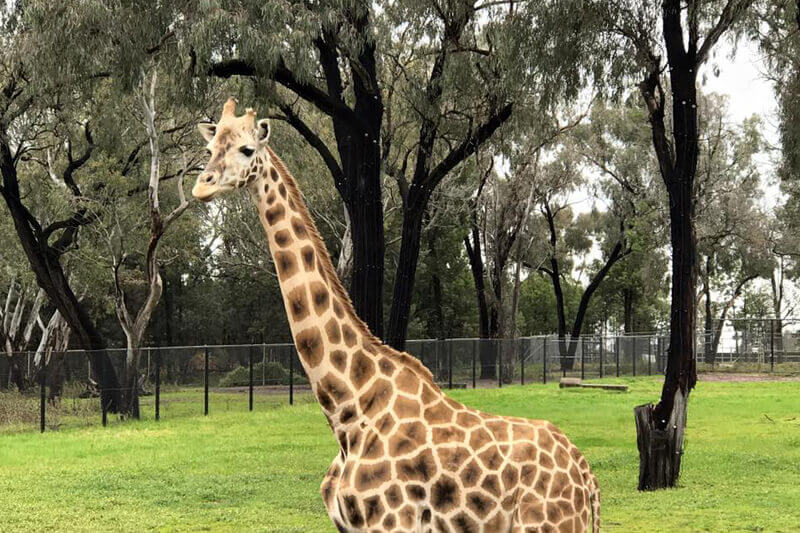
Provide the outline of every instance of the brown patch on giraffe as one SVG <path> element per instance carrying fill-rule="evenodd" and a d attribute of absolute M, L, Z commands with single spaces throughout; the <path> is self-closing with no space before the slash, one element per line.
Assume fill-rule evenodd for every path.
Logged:
<path fill-rule="evenodd" d="M 460 504 L 460 490 L 457 483 L 452 477 L 442 475 L 431 487 L 431 503 L 436 510 L 442 513 L 447 513 Z"/>
<path fill-rule="evenodd" d="M 555 442 L 552 437 L 550 431 L 537 431 L 537 444 L 540 450 L 544 450 L 549 452 L 554 448 Z"/>
<path fill-rule="evenodd" d="M 329 304 L 329 295 L 327 286 L 321 282 L 317 281 L 312 281 L 309 286 L 311 297 L 316 314 L 319 316 L 323 315 L 328 308 Z"/>
<path fill-rule="evenodd" d="M 553 478 L 549 488 L 548 495 L 551 498 L 565 497 L 564 492 L 570 492 L 571 488 L 569 478 L 566 473 L 560 471 L 556 471 L 553 476 Z"/>
<path fill-rule="evenodd" d="M 384 516 L 382 523 L 383 528 L 388 531 L 394 529 L 397 523 L 396 517 L 394 513 L 389 513 Z"/>
<path fill-rule="evenodd" d="M 419 379 L 414 372 L 407 368 L 403 368 L 400 372 L 395 380 L 398 390 L 411 394 L 416 394 L 419 389 Z"/>
<path fill-rule="evenodd" d="M 300 251 L 305 271 L 310 272 L 314 270 L 315 256 L 314 250 L 312 246 L 308 245 L 302 247 Z"/>
<path fill-rule="evenodd" d="M 529 493 L 522 499 L 521 512 L 521 517 L 524 523 L 534 525 L 542 524 L 545 520 L 544 505 L 542 501 L 535 498 Z"/>
<path fill-rule="evenodd" d="M 344 342 L 349 347 L 355 346 L 357 338 L 354 331 L 347 323 L 342 326 L 342 331 Z"/>
<path fill-rule="evenodd" d="M 429 424 L 442 424 L 452 422 L 454 411 L 443 402 L 440 402 L 424 410 L 424 420 Z"/>
<path fill-rule="evenodd" d="M 462 511 L 451 518 L 451 522 L 457 533 L 471 533 L 480 531 L 480 526 L 466 513 Z"/>
<path fill-rule="evenodd" d="M 291 316 L 294 321 L 298 322 L 306 318 L 309 314 L 309 310 L 306 289 L 304 285 L 300 285 L 287 293 L 286 297 Z"/>
<path fill-rule="evenodd" d="M 508 430 L 508 425 L 505 421 L 497 420 L 486 421 L 485 425 L 494 436 L 496 440 L 500 442 L 504 442 L 508 440 L 509 433 Z"/>
<path fill-rule="evenodd" d="M 408 484 L 406 487 L 406 491 L 408 499 L 414 502 L 422 501 L 426 498 L 427 494 L 425 487 L 415 484 Z"/>
<path fill-rule="evenodd" d="M 392 388 L 391 383 L 384 379 L 377 379 L 374 383 L 360 398 L 360 405 L 363 413 L 367 416 L 373 416 L 388 406 L 392 396 Z"/>
<path fill-rule="evenodd" d="M 287 196 L 287 192 L 284 184 L 282 183 L 280 183 L 278 187 L 278 190 L 281 196 L 282 196 L 285 200 Z"/>
<path fill-rule="evenodd" d="M 267 193 L 268 193 L 270 188 L 268 183 L 266 182 L 264 182 L 263 192 L 266 194 Z"/>
<path fill-rule="evenodd" d="M 292 243 L 292 238 L 288 230 L 284 229 L 276 231 L 274 235 L 274 239 L 276 243 L 279 247 L 284 248 L 288 246 Z"/>
<path fill-rule="evenodd" d="M 480 427 L 475 429 L 471 432 L 469 444 L 474 450 L 478 451 L 491 441 L 492 443 L 492 438 L 489 432 L 483 427 Z"/>
<path fill-rule="evenodd" d="M 541 450 L 540 449 L 538 458 L 538 462 L 541 467 L 547 470 L 551 470 L 554 468 L 555 464 L 550 454 Z"/>
<path fill-rule="evenodd" d="M 559 467 L 563 469 L 567 469 L 569 462 L 569 454 L 563 446 L 557 445 L 555 449 L 554 456 L 556 463 Z"/>
<path fill-rule="evenodd" d="M 353 354 L 352 358 L 350 374 L 350 379 L 357 390 L 366 384 L 372 377 L 375 373 L 375 363 L 359 349 Z"/>
<path fill-rule="evenodd" d="M 387 504 L 391 509 L 395 509 L 400 506 L 403 501 L 402 496 L 402 492 L 397 484 L 394 484 L 384 491 L 384 495 Z"/>
<path fill-rule="evenodd" d="M 467 412 L 459 412 L 456 417 L 456 423 L 461 427 L 466 428 L 470 428 L 481 423 L 481 419 L 471 413 Z"/>
<path fill-rule="evenodd" d="M 265 211 L 265 215 L 267 223 L 271 226 L 284 219 L 285 217 L 285 207 L 281 204 L 276 204 Z"/>
<path fill-rule="evenodd" d="M 343 311 L 342 306 L 338 300 L 334 298 L 333 301 L 333 310 L 337 317 L 341 319 L 344 315 Z"/>
<path fill-rule="evenodd" d="M 454 442 L 461 443 L 465 441 L 466 434 L 463 430 L 453 425 L 449 426 L 443 427 L 434 427 L 432 430 L 432 438 L 434 443 L 440 444 Z"/>
<path fill-rule="evenodd" d="M 429 449 L 425 449 L 415 456 L 413 458 L 398 460 L 396 466 L 399 481 L 414 481 L 427 482 L 436 471 L 436 465 L 434 460 L 432 451 Z"/>
<path fill-rule="evenodd" d="M 466 494 L 466 506 L 477 516 L 482 519 L 486 517 L 497 505 L 495 501 L 491 498 L 487 497 L 479 491 L 474 491 Z"/>
<path fill-rule="evenodd" d="M 335 318 L 331 318 L 325 325 L 325 331 L 328 339 L 331 344 L 338 344 L 341 340 L 341 333 L 338 322 Z M 340 369 L 341 372 L 343 369 Z"/>
<path fill-rule="evenodd" d="M 534 491 L 538 494 L 543 498 L 547 498 L 547 490 L 551 481 L 552 476 L 548 470 L 539 469 L 537 477 L 533 487 Z"/>
<path fill-rule="evenodd" d="M 279 180 L 279 176 L 277 170 L 273 167 L 271 167 L 270 170 L 270 175 L 271 179 L 275 182 L 278 182 Z"/>
<path fill-rule="evenodd" d="M 522 466 L 520 474 L 520 479 L 521 483 L 528 487 L 532 485 L 536 477 L 537 469 L 535 466 L 528 464 Z"/>
<path fill-rule="evenodd" d="M 386 413 L 379 419 L 375 426 L 378 432 L 382 435 L 388 435 L 391 430 L 395 424 L 395 420 L 391 413 Z"/>
<path fill-rule="evenodd" d="M 535 431 L 531 426 L 523 424 L 514 423 L 511 427 L 512 431 L 512 440 L 520 440 L 531 441 L 535 440 Z"/>
<path fill-rule="evenodd" d="M 398 512 L 399 520 L 401 528 L 406 530 L 410 530 L 414 526 L 415 518 L 416 514 L 414 508 L 410 505 L 406 505 Z"/>
<path fill-rule="evenodd" d="M 519 480 L 519 471 L 514 465 L 507 464 L 503 470 L 501 475 L 501 479 L 503 483 L 504 488 L 509 491 L 518 484 Z"/>
<path fill-rule="evenodd" d="M 395 400 L 393 408 L 394 413 L 401 419 L 408 418 L 418 418 L 420 415 L 421 408 L 419 403 L 415 400 L 406 397 L 401 395 L 398 395 Z"/>
<path fill-rule="evenodd" d="M 364 500 L 365 518 L 366 526 L 373 526 L 378 524 L 383 516 L 384 508 L 379 496 L 372 496 Z"/>
<path fill-rule="evenodd" d="M 266 197 L 266 201 L 267 205 L 273 205 L 276 199 L 276 196 L 274 191 L 270 191 L 267 195 Z"/>
<path fill-rule="evenodd" d="M 347 424 L 352 420 L 356 413 L 352 407 L 348 407 L 343 410 L 340 415 L 339 419 L 341 424 Z"/>
<path fill-rule="evenodd" d="M 439 399 L 441 396 L 436 394 L 432 388 L 428 384 L 423 384 L 423 389 L 421 395 L 422 402 L 426 405 L 430 404 Z"/>
<path fill-rule="evenodd" d="M 515 462 L 521 463 L 528 462 L 535 460 L 537 454 L 535 446 L 529 442 L 521 442 L 515 444 L 511 450 L 510 459 Z"/>
<path fill-rule="evenodd" d="M 423 424 L 419 421 L 402 423 L 395 433 L 389 440 L 389 454 L 394 457 L 407 454 L 417 449 L 426 443 L 427 437 L 427 430 Z"/>
<path fill-rule="evenodd" d="M 298 351 L 301 357 L 310 368 L 316 368 L 322 360 L 324 354 L 324 350 L 322 338 L 319 327 L 313 326 L 298 333 L 295 338 L 295 343 Z"/>
<path fill-rule="evenodd" d="M 363 449 L 361 453 L 361 458 L 370 460 L 380 458 L 383 454 L 384 447 L 382 441 L 377 433 L 371 433 L 364 439 Z"/>
<path fill-rule="evenodd" d="M 294 215 L 291 220 L 291 225 L 294 232 L 297 238 L 302 240 L 308 238 L 308 233 L 305 224 L 302 219 Z"/>
<path fill-rule="evenodd" d="M 498 469 L 503 462 L 503 458 L 496 446 L 491 446 L 477 455 L 478 457 L 485 467 L 486 468 L 493 471 Z"/>
<path fill-rule="evenodd" d="M 396 368 L 394 364 L 385 357 L 383 357 L 377 362 L 381 372 L 388 377 L 392 376 Z M 368 352 L 371 349 L 366 346 L 364 347 Z"/>
<path fill-rule="evenodd" d="M 335 409 L 335 405 L 330 397 L 326 392 L 321 390 L 317 390 L 316 394 L 318 401 L 323 409 L 327 412 L 331 412 Z"/>
<path fill-rule="evenodd" d="M 385 461 L 375 464 L 370 464 L 362 463 L 358 468 L 355 474 L 355 488 L 361 492 L 376 488 L 391 478 L 391 467 L 390 462 Z"/>
<path fill-rule="evenodd" d="M 363 514 L 356 496 L 352 495 L 348 495 L 341 498 L 344 510 L 343 514 L 346 518 L 349 524 L 353 527 L 362 527 L 364 522 Z"/>
<path fill-rule="evenodd" d="M 462 447 L 457 447 L 453 448 L 449 447 L 441 447 L 437 449 L 437 455 L 442 468 L 450 472 L 457 472 L 463 465 L 466 460 L 470 459 L 471 455 L 470 451 Z"/>
<path fill-rule="evenodd" d="M 331 362 L 333 365 L 339 372 L 344 373 L 346 368 L 347 362 L 347 355 L 344 351 L 340 350 L 335 350 L 331 352 L 330 357 Z"/>
<path fill-rule="evenodd" d="M 502 511 L 498 510 L 485 524 L 485 531 L 502 531 L 508 529 L 504 515 Z"/>
<path fill-rule="evenodd" d="M 463 486 L 467 488 L 475 486 L 480 478 L 482 472 L 476 461 L 473 459 L 464 467 L 460 474 L 460 478 Z"/>
<path fill-rule="evenodd" d="M 276 269 L 278 273 L 279 280 L 282 281 L 286 280 L 294 276 L 298 271 L 297 261 L 294 253 L 287 251 L 277 251 L 274 253 Z"/>
<path fill-rule="evenodd" d="M 320 388 L 324 391 L 339 405 L 352 399 L 353 397 L 352 393 L 348 385 L 342 380 L 331 373 L 329 373 L 324 376 L 320 382 Z"/>
<path fill-rule="evenodd" d="M 481 488 L 488 492 L 496 497 L 500 497 L 501 493 L 500 485 L 496 474 L 490 474 L 486 476 L 481 484 Z"/>
<path fill-rule="evenodd" d="M 583 478 L 580 472 L 574 463 L 569 469 L 568 473 L 574 484 L 579 485 L 583 484 Z"/>
<path fill-rule="evenodd" d="M 455 410 L 459 410 L 463 408 L 464 406 L 458 402 L 448 397 L 444 397 L 443 400 L 450 407 Z"/>

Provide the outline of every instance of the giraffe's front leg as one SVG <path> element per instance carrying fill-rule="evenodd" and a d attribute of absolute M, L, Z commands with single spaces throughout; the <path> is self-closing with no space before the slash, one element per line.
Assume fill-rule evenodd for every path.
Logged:
<path fill-rule="evenodd" d="M 343 462 L 342 455 L 340 452 L 333 461 L 321 484 L 320 491 L 329 516 L 339 531 L 345 531 L 344 526 L 345 521 L 340 512 L 340 508 L 337 504 L 337 494 L 339 486 L 339 480 L 344 467 Z"/>

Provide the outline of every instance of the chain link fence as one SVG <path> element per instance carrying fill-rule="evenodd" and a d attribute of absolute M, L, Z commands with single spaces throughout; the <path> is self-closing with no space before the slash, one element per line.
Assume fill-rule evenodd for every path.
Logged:
<path fill-rule="evenodd" d="M 661 333 L 618 336 L 587 335 L 576 339 L 543 336 L 512 339 L 424 339 L 407 341 L 406 350 L 424 362 L 442 388 L 492 388 L 512 384 L 549 383 L 565 376 L 585 379 L 664 374 L 669 338 Z M 309 384 L 292 343 L 241 345 L 142 348 L 140 358 L 140 417 L 146 420 L 214 412 L 236 412 L 313 401 Z M 108 416 L 99 399 L 99 390 L 92 376 L 86 351 L 70 351 L 49 354 L 44 367 L 31 351 L 0 357 L 0 432 L 26 431 L 38 426 L 41 431 L 118 422 L 119 416 Z M 699 371 L 765 372 L 800 373 L 800 335 L 787 330 L 787 320 L 779 328 L 773 323 L 766 327 L 731 323 L 731 332 L 716 337 L 699 333 L 696 351 Z M 106 353 L 118 376 L 125 376 L 125 349 L 107 349 Z"/>

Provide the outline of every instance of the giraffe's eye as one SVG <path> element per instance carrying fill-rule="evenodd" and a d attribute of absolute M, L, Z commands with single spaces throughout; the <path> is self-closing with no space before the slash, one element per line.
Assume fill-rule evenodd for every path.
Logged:
<path fill-rule="evenodd" d="M 239 150 L 243 155 L 247 157 L 251 157 L 254 153 L 254 149 L 250 147 L 246 146 L 242 146 Z"/>

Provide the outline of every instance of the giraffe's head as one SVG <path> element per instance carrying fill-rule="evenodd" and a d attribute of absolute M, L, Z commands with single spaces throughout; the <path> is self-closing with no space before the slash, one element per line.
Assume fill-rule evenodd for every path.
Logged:
<path fill-rule="evenodd" d="M 236 102 L 232 97 L 225 103 L 219 123 L 199 123 L 198 128 L 206 142 L 210 158 L 203 172 L 200 173 L 192 190 L 192 195 L 197 199 L 208 202 L 220 194 L 246 185 L 252 175 L 252 169 L 258 159 L 269 161 L 268 151 L 264 150 L 269 137 L 269 123 L 267 119 L 256 120 L 255 110 L 248 108 L 244 115 L 237 117 L 235 112 Z"/>

